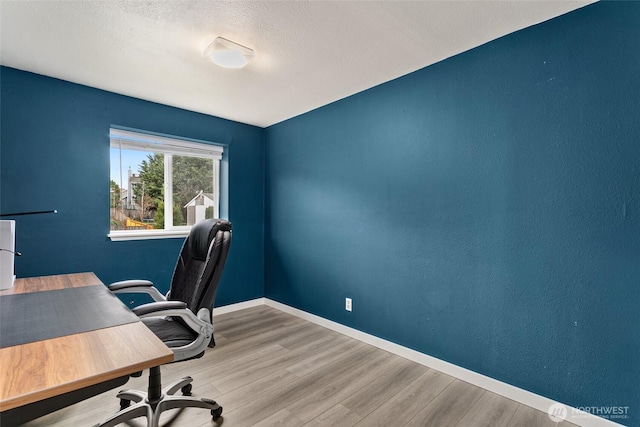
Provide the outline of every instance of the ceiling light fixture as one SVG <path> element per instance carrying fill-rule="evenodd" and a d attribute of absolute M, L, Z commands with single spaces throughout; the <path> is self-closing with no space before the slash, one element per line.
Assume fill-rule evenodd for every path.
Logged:
<path fill-rule="evenodd" d="M 207 57 L 213 62 L 218 65 L 225 68 L 238 69 L 242 68 L 248 63 L 250 59 L 254 57 L 254 51 L 251 49 L 229 40 L 222 37 L 217 37 L 203 52 L 203 56 Z"/>

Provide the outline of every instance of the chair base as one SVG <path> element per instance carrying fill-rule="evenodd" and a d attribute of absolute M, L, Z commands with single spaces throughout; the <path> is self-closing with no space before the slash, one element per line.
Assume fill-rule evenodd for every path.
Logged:
<path fill-rule="evenodd" d="M 209 409 L 214 421 L 221 417 L 222 409 L 214 400 L 189 396 L 193 379 L 189 377 L 185 377 L 170 384 L 158 392 L 160 388 L 160 367 L 150 369 L 148 392 L 133 390 L 122 390 L 117 395 L 121 403 L 121 410 L 102 423 L 97 424 L 93 427 L 112 427 L 135 418 L 142 417 L 147 417 L 147 427 L 159 427 L 160 415 L 167 410 L 191 407 Z M 179 390 L 183 390 L 184 396 L 178 396 L 174 395 Z M 131 402 L 135 403 L 130 406 Z"/>

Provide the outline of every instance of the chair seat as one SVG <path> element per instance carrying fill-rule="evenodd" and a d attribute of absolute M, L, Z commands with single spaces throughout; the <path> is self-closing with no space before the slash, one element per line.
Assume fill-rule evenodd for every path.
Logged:
<path fill-rule="evenodd" d="M 142 322 L 170 348 L 179 347 L 191 344 L 199 336 L 188 327 L 182 323 L 179 319 L 175 320 L 172 318 L 142 318 Z"/>

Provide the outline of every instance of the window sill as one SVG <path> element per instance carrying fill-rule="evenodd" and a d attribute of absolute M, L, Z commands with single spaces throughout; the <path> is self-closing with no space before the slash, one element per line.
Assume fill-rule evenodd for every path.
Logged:
<path fill-rule="evenodd" d="M 107 235 L 112 241 L 146 240 L 155 239 L 180 238 L 184 238 L 188 236 L 190 230 L 152 230 L 140 231 L 136 230 L 128 231 L 116 231 L 112 232 Z"/>

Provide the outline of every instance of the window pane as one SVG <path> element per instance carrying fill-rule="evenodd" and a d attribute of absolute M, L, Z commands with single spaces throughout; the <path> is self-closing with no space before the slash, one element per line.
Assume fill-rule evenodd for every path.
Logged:
<path fill-rule="evenodd" d="M 125 236 L 138 238 L 146 234 L 155 238 L 162 234 L 145 231 L 155 229 L 181 233 L 200 220 L 217 216 L 219 211 L 219 165 L 223 152 L 223 147 L 168 137 L 112 128 L 109 133 L 111 150 L 110 221 L 111 237 L 118 240 Z M 121 234 L 118 230 L 129 231 Z"/>
<path fill-rule="evenodd" d="M 174 155 L 172 162 L 172 172 L 173 222 L 174 226 L 192 225 L 201 220 L 213 216 L 214 207 L 217 202 L 213 193 L 213 159 Z"/>
<path fill-rule="evenodd" d="M 162 209 L 164 197 L 163 193 L 164 183 L 164 154 L 144 151 L 111 148 L 110 230 L 142 230 L 158 228 L 164 228 L 164 214 L 157 215 Z"/>

